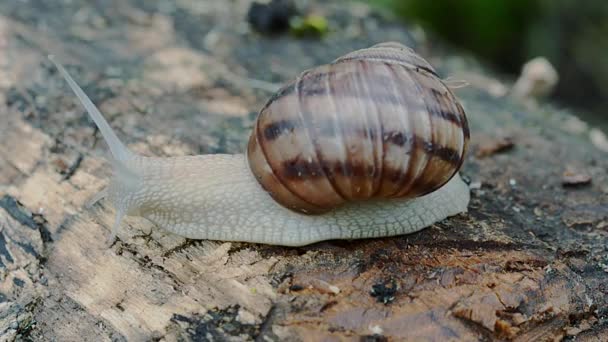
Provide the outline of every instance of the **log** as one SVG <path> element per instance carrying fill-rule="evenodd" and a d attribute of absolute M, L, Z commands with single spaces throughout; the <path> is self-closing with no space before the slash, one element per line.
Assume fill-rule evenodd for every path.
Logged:
<path fill-rule="evenodd" d="M 0 5 L 0 97 L 0 340 L 97 340 L 101 341 L 264 340 L 417 340 L 444 341 L 573 339 L 596 342 L 608 339 L 608 158 L 588 140 L 588 128 L 577 126 L 572 113 L 547 103 L 530 110 L 494 91 L 510 85 L 481 64 L 437 42 L 425 40 L 386 18 L 371 15 L 366 6 L 309 2 L 332 23 L 334 31 L 322 39 L 298 40 L 288 36 L 265 37 L 248 30 L 244 20 L 249 1 L 163 2 L 163 6 L 135 0 L 109 2 L 107 6 L 93 6 L 83 0 L 55 3 L 4 1 Z M 104 157 L 108 150 L 92 124 L 45 56 L 53 52 L 70 70 L 130 148 L 142 154 L 162 156 L 243 151 L 253 120 L 273 87 L 296 76 L 302 70 L 332 60 L 349 51 L 392 39 L 410 45 L 431 61 L 443 75 L 468 80 L 471 86 L 456 90 L 469 116 L 472 134 L 471 149 L 462 172 L 473 188 L 469 212 L 446 220 L 413 235 L 353 241 L 329 241 L 299 248 L 185 239 L 163 231 L 141 218 L 131 217 L 124 221 L 117 241 L 110 249 L 106 244 L 115 211 L 106 201 L 87 209 L 86 202 L 107 183 L 111 167 Z M 562 185 L 562 174 L 568 169 L 586 173 L 592 180 L 589 184 Z M 508 146 L 496 139 L 508 136 Z"/>

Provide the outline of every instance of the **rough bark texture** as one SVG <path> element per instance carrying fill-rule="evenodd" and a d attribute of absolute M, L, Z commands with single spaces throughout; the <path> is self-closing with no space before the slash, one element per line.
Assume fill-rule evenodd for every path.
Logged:
<path fill-rule="evenodd" d="M 502 84 L 472 61 L 451 55 L 448 50 L 410 34 L 405 28 L 369 15 L 365 7 L 312 3 L 317 12 L 327 16 L 335 30 L 322 40 L 295 40 L 287 36 L 270 38 L 251 33 L 243 19 L 249 2 L 197 1 L 33 1 L 2 1 L 0 11 L 0 340 L 303 340 L 464 340 L 550 340 L 562 338 L 597 342 L 608 338 L 608 214 L 607 155 L 595 149 L 568 114 L 546 105 L 531 111 L 491 94 Z M 151 155 L 171 155 L 243 151 L 256 112 L 270 94 L 250 79 L 281 82 L 314 65 L 328 62 L 346 52 L 387 40 L 398 40 L 415 48 L 440 70 L 441 74 L 467 80 L 473 85 L 457 91 L 472 123 L 472 149 L 462 170 L 475 187 L 469 212 L 408 236 L 362 241 L 332 241 L 301 248 L 186 240 L 159 230 L 143 219 L 127 218 L 113 248 L 106 246 L 114 210 L 105 203 L 86 210 L 84 203 L 105 185 L 111 168 L 104 158 L 105 144 L 45 56 L 52 52 L 65 63 L 132 150 Z M 567 166 L 583 170 L 593 178 L 590 186 L 563 187 L 561 177 Z M 509 135 L 515 146 L 493 150 L 492 142 L 499 133 Z"/>

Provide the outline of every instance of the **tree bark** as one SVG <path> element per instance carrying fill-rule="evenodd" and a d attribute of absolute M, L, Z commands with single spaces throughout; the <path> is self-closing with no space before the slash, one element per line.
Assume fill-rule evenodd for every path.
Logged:
<path fill-rule="evenodd" d="M 406 28 L 376 16 L 362 16 L 361 7 L 313 2 L 317 12 L 327 17 L 335 30 L 322 39 L 297 40 L 288 36 L 265 37 L 244 29 L 248 1 L 168 2 L 117 1 L 105 6 L 93 6 L 83 0 L 63 3 L 5 1 L 0 6 L 0 97 L 0 340 L 28 339 L 55 340 L 369 340 L 549 340 L 567 338 L 588 341 L 608 339 L 608 195 L 606 155 L 589 144 L 586 128 L 576 129 L 572 115 L 547 104 L 529 110 L 492 91 L 495 87 L 509 87 L 476 63 L 432 42 L 414 38 Z M 52 52 L 66 65 L 129 147 L 140 153 L 159 156 L 243 151 L 256 112 L 270 95 L 266 89 L 294 77 L 302 70 L 330 61 L 348 51 L 391 39 L 412 46 L 435 65 L 442 75 L 468 80 L 471 86 L 456 91 L 467 112 L 472 130 L 471 149 L 462 171 L 474 187 L 469 212 L 434 225 L 418 233 L 390 238 L 354 241 L 329 241 L 300 248 L 187 240 L 160 230 L 142 218 L 126 218 L 114 246 L 106 247 L 115 211 L 105 202 L 86 209 L 85 202 L 106 185 L 110 172 L 105 143 L 45 56 Z M 568 166 L 591 175 L 591 184 L 564 188 L 561 176 Z M 500 134 L 514 141 L 510 148 L 491 148 Z"/>

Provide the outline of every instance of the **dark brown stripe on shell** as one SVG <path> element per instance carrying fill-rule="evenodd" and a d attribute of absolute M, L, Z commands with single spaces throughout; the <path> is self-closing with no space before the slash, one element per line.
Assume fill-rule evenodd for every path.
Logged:
<path fill-rule="evenodd" d="M 449 147 L 443 146 L 439 146 L 430 141 L 426 141 L 420 137 L 413 134 L 409 134 L 397 131 L 382 132 L 383 142 L 388 142 L 401 147 L 406 145 L 409 142 L 424 149 L 426 153 L 437 157 L 447 162 L 454 164 L 458 164 L 461 162 L 459 152 Z M 297 125 L 295 121 L 286 120 L 282 120 L 268 125 L 263 130 L 265 139 L 269 142 L 276 139 L 287 131 L 292 132 L 296 129 L 298 129 L 302 126 Z M 350 128 L 344 130 L 359 136 L 363 139 L 375 139 L 375 132 L 370 130 Z M 333 129 L 316 130 L 316 136 L 323 137 L 330 137 L 334 135 Z M 319 125 L 319 127 L 331 127 L 328 125 Z"/>
<path fill-rule="evenodd" d="M 291 120 L 281 120 L 272 123 L 263 128 L 264 135 L 265 139 L 271 141 L 276 139 L 285 132 L 292 132 L 297 127 L 295 121 Z"/>
<path fill-rule="evenodd" d="M 461 161 L 459 152 L 451 148 L 443 146 L 439 146 L 435 144 L 425 141 L 420 138 L 415 136 L 417 146 L 421 146 L 427 154 L 440 158 L 442 160 L 454 165 L 458 165 Z"/>
<path fill-rule="evenodd" d="M 384 133 L 384 137 L 388 137 L 385 141 L 392 143 L 398 146 L 403 146 L 410 141 L 411 145 L 421 149 L 430 156 L 438 158 L 445 162 L 454 165 L 458 165 L 462 162 L 459 153 L 455 150 L 449 147 L 439 146 L 414 135 L 407 136 L 400 132 Z M 298 157 L 282 162 L 287 176 L 295 178 L 300 173 L 308 177 L 313 176 L 323 176 L 325 167 L 317 165 L 313 162 L 309 162 Z M 347 170 L 355 168 L 351 165 L 343 163 L 345 170 L 338 172 L 346 175 L 359 173 Z M 406 154 L 412 151 L 405 151 Z M 334 170 L 330 166 L 329 170 Z M 323 164 L 328 161 L 322 161 Z M 338 168 L 341 166 L 335 166 Z"/>
<path fill-rule="evenodd" d="M 325 86 L 318 85 L 313 79 L 321 80 L 324 77 L 329 77 L 332 73 L 325 73 L 321 74 L 313 74 L 311 79 L 306 79 L 307 86 L 301 89 L 301 97 L 312 97 L 321 95 L 326 96 L 328 91 Z M 422 110 L 426 111 L 431 115 L 451 122 L 458 126 L 462 126 L 463 117 L 462 113 L 455 113 L 444 108 L 440 108 L 440 110 L 432 110 L 429 108 L 406 108 L 410 111 Z M 391 95 L 382 89 L 378 91 L 374 89 L 376 87 L 371 87 L 369 99 L 380 104 L 390 104 L 399 106 L 403 105 L 399 98 Z M 275 101 L 285 96 L 293 95 L 294 91 L 294 84 L 292 83 L 279 91 L 269 100 L 262 110 L 263 111 Z M 338 98 L 359 97 L 363 94 L 352 94 L 348 92 L 348 88 L 339 86 L 332 84 L 333 96 Z M 389 77 L 383 76 L 374 76 L 372 84 L 386 84 L 390 81 Z"/>
<path fill-rule="evenodd" d="M 334 177 L 337 175 L 348 177 L 375 178 L 380 177 L 380 173 L 374 173 L 373 165 L 355 165 L 338 161 L 325 161 L 321 163 L 314 162 L 310 162 L 299 157 L 284 161 L 281 168 L 281 178 L 293 180 L 305 180 L 329 176 Z M 424 144 L 425 152 L 437 157 L 453 165 L 457 165 L 460 159 L 455 151 L 450 151 L 446 148 L 437 148 L 431 147 L 427 144 Z M 392 181 L 397 181 L 403 176 L 404 170 L 387 167 L 385 165 L 381 176 Z"/>
<path fill-rule="evenodd" d="M 428 112 L 432 111 L 431 115 L 437 117 L 456 123 L 458 126 L 463 127 L 463 121 L 467 121 L 464 117 L 464 111 L 461 106 L 457 106 L 454 108 L 454 104 L 458 102 L 454 95 L 447 89 L 443 92 L 437 89 L 431 88 L 430 91 L 433 97 L 434 102 L 438 105 L 433 112 L 430 108 Z M 429 106 L 427 101 L 427 103 L 427 109 Z M 458 112 L 455 113 L 454 109 Z"/>
<path fill-rule="evenodd" d="M 278 138 L 283 134 L 288 132 L 292 132 L 297 129 L 301 128 L 301 123 L 294 120 L 281 120 L 268 124 L 263 128 L 264 136 L 269 142 Z M 463 121 L 463 132 L 468 140 L 469 134 L 468 126 L 465 119 Z M 322 122 L 317 124 L 317 127 L 330 127 L 328 123 L 324 123 Z M 447 120 L 453 123 L 460 128 L 460 122 L 457 121 Z M 445 119 L 443 116 L 438 115 L 436 116 Z"/>
<path fill-rule="evenodd" d="M 379 177 L 379 173 L 374 173 L 373 166 L 369 165 L 354 164 L 347 162 L 331 161 L 333 162 L 325 161 L 321 164 L 314 162 L 309 162 L 298 157 L 290 160 L 284 161 L 282 165 L 282 176 L 287 179 L 294 180 L 300 179 L 304 181 L 312 178 L 325 177 L 325 175 L 349 177 L 362 178 Z M 385 168 L 385 175 L 389 176 L 396 173 L 401 173 L 401 170 Z"/>
<path fill-rule="evenodd" d="M 451 163 L 454 162 L 459 162 L 459 157 L 458 152 L 448 147 L 438 146 L 415 135 L 397 131 L 382 132 L 383 142 L 389 142 L 398 146 L 403 146 L 415 139 L 415 144 L 422 147 L 425 151 Z M 277 138 L 286 131 L 293 131 L 299 128 L 294 121 L 282 120 L 266 126 L 263 130 L 266 141 L 271 141 Z M 368 130 L 351 128 L 344 131 L 352 132 L 362 138 L 375 139 L 375 132 Z M 316 130 L 317 136 L 324 137 L 332 137 L 334 132 L 328 129 L 326 130 Z M 326 125 L 320 125 L 320 127 L 330 127 Z"/>

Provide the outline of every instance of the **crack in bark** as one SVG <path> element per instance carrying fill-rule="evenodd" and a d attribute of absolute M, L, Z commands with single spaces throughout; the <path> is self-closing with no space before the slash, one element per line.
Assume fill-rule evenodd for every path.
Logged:
<path fill-rule="evenodd" d="M 259 334 L 254 338 L 255 342 L 259 342 L 266 341 L 265 336 L 267 332 L 271 332 L 272 330 L 272 324 L 274 321 L 276 317 L 276 312 L 277 308 L 276 304 L 273 303 L 267 314 L 264 317 L 260 326 L 259 330 Z"/>
<path fill-rule="evenodd" d="M 84 157 L 82 153 L 79 153 L 77 158 L 67 169 L 62 177 L 62 181 L 66 181 L 70 179 L 75 173 L 80 166 L 82 161 L 83 161 Z"/>

